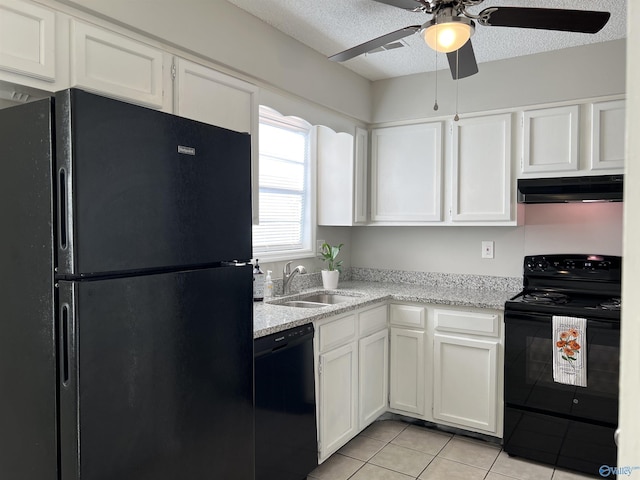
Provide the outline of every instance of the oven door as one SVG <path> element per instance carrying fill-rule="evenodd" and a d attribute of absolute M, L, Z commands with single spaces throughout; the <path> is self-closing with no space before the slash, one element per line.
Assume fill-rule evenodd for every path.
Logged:
<path fill-rule="evenodd" d="M 587 386 L 583 387 L 561 384 L 554 381 L 552 355 L 555 347 L 552 338 L 552 315 L 546 314 L 506 310 L 505 315 L 505 402 L 506 406 L 582 420 L 613 425 L 617 425 L 620 333 L 619 321 L 587 319 L 586 335 L 587 339 Z"/>

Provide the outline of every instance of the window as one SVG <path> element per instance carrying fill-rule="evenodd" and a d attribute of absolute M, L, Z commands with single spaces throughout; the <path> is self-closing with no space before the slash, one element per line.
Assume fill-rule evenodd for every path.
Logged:
<path fill-rule="evenodd" d="M 253 226 L 253 258 L 263 258 L 270 261 L 309 256 L 313 254 L 313 229 L 314 219 L 312 213 L 315 208 L 311 187 L 312 171 L 309 143 L 311 125 L 297 117 L 284 117 L 274 110 L 261 106 L 259 124 L 259 225 Z"/>

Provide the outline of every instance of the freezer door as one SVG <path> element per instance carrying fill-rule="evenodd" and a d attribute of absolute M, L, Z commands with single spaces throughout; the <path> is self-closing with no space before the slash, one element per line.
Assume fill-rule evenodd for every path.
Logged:
<path fill-rule="evenodd" d="M 140 480 L 221 479 L 250 480 L 254 478 L 254 447 L 251 267 L 225 267 L 214 269 L 95 281 L 59 282 L 60 342 L 64 350 L 60 367 L 61 455 L 62 480 Z"/>
<path fill-rule="evenodd" d="M 232 131 L 72 89 L 56 93 L 56 174 L 58 222 L 58 271 L 60 275 L 79 276 L 206 264 L 237 259 L 244 260 L 251 258 L 251 168 L 249 135 Z"/>

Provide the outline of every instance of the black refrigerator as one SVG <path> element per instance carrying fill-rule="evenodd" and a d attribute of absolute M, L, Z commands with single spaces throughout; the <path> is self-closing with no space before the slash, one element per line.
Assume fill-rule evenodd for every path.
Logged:
<path fill-rule="evenodd" d="M 2 227 L 0 240 L 0 477 L 12 480 L 246 480 L 254 478 L 252 270 L 245 262 L 251 258 L 250 136 L 72 89 L 45 100 L 0 110 L 0 220 Z"/>

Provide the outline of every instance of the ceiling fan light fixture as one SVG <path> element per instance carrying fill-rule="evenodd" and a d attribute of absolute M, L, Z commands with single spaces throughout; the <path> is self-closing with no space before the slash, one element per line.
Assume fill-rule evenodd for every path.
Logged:
<path fill-rule="evenodd" d="M 424 39 L 428 46 L 434 50 L 443 53 L 449 53 L 457 50 L 463 46 L 468 41 L 475 31 L 475 27 L 474 22 L 465 17 L 451 16 L 440 16 L 427 23 L 422 33 Z"/>

